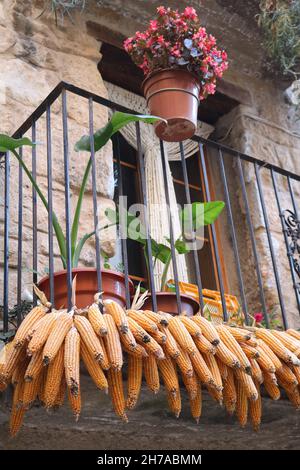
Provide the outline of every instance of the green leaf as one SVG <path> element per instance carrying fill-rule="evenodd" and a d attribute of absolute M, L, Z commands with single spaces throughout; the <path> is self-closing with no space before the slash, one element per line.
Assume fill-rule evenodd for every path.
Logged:
<path fill-rule="evenodd" d="M 73 257 L 72 263 L 72 267 L 77 267 L 79 261 L 80 255 L 84 245 L 89 238 L 95 234 L 95 231 L 89 233 L 84 235 L 79 241 L 74 252 Z"/>
<path fill-rule="evenodd" d="M 179 214 L 182 226 L 185 231 L 187 231 L 191 222 L 193 230 L 197 230 L 202 226 L 210 225 L 214 222 L 222 211 L 225 205 L 224 201 L 214 201 L 210 202 L 203 203 L 197 202 L 192 203 L 191 207 L 185 207 Z M 192 221 L 190 219 L 190 213 L 192 216 Z"/>
<path fill-rule="evenodd" d="M 36 145 L 36 144 L 32 142 L 29 138 L 25 137 L 19 139 L 15 139 L 9 136 L 4 134 L 0 134 L 0 152 L 3 152 L 12 151 L 22 146 L 30 146 L 32 147 Z"/>
<path fill-rule="evenodd" d="M 103 147 L 113 135 L 126 125 L 131 122 L 135 122 L 140 121 L 151 124 L 163 119 L 156 116 L 144 115 L 137 115 L 120 112 L 115 112 L 108 123 L 102 128 L 98 130 L 94 133 L 94 147 L 96 152 Z M 90 137 L 91 136 L 87 135 L 82 137 L 75 145 L 75 151 L 91 151 L 90 142 Z"/>
<path fill-rule="evenodd" d="M 177 239 L 175 243 L 175 247 L 178 253 L 181 254 L 186 254 L 190 252 L 190 250 L 186 244 L 183 240 Z"/>

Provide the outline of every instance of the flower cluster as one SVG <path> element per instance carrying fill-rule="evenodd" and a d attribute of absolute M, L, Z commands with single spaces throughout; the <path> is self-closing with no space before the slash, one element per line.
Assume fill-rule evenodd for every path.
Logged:
<path fill-rule="evenodd" d="M 205 28 L 200 26 L 198 17 L 194 8 L 190 7 L 186 7 L 182 13 L 161 6 L 157 8 L 157 15 L 156 19 L 150 21 L 149 28 L 144 32 L 136 32 L 134 36 L 125 40 L 124 45 L 125 50 L 129 53 L 132 59 L 143 71 L 145 75 L 157 70 L 165 68 L 182 68 L 186 69 L 195 75 L 199 79 L 201 86 L 201 94 L 200 99 L 205 99 L 207 95 L 215 93 L 216 85 L 216 79 L 222 76 L 224 72 L 228 67 L 227 56 L 226 52 L 217 48 L 215 37 L 207 33 Z"/>

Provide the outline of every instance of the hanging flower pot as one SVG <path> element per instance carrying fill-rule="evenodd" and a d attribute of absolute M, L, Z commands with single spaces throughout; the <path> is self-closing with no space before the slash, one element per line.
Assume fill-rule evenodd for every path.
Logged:
<path fill-rule="evenodd" d="M 149 108 L 152 114 L 164 118 L 166 121 L 159 121 L 155 126 L 156 135 L 162 140 L 171 142 L 178 141 L 182 141 L 193 136 L 197 127 L 197 117 L 200 94 L 200 84 L 197 78 L 192 74 L 186 70 L 174 69 L 167 69 L 160 71 L 154 72 L 147 77 L 143 83 L 143 91 Z"/>
<path fill-rule="evenodd" d="M 199 101 L 216 92 L 216 79 L 222 76 L 228 66 L 226 51 L 216 48 L 216 39 L 211 35 L 207 33 L 205 28 L 200 26 L 199 19 L 194 8 L 187 6 L 182 13 L 162 6 L 157 8 L 157 18 L 151 21 L 148 29 L 144 32 L 138 32 L 132 37 L 125 40 L 124 47 L 136 65 L 142 69 L 146 77 L 142 86 L 145 97 L 152 113 L 166 120 L 155 124 L 155 131 L 158 137 L 167 141 L 180 141 L 192 137 L 196 130 L 197 122 L 197 113 Z"/>
<path fill-rule="evenodd" d="M 94 268 L 88 268 L 73 268 L 72 271 L 73 278 L 76 274 L 76 306 L 83 309 L 94 302 L 94 295 L 98 292 L 97 279 L 97 270 Z M 111 270 L 103 269 L 101 270 L 102 282 L 102 290 L 103 292 L 102 299 L 110 299 L 115 301 L 120 305 L 126 307 L 125 274 Z M 56 308 L 66 308 L 68 303 L 67 288 L 67 270 L 63 270 L 54 273 L 54 300 Z M 50 280 L 49 276 L 45 276 L 38 284 L 39 289 L 44 292 L 48 300 L 50 297 Z M 130 295 L 132 295 L 134 290 L 133 284 L 131 280 L 129 280 L 129 285 Z"/>

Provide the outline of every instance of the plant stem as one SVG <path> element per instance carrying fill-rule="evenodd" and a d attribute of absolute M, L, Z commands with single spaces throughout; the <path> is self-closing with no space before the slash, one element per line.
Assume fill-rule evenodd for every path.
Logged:
<path fill-rule="evenodd" d="M 161 282 L 161 291 L 163 291 L 166 283 L 166 280 L 167 276 L 171 261 L 171 253 L 170 253 L 166 262 L 164 268 L 162 275 Z"/>

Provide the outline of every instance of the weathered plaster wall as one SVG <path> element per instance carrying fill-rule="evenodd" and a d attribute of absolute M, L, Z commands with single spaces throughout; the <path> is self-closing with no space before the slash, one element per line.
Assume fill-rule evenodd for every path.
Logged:
<path fill-rule="evenodd" d="M 74 16 L 74 24 L 68 20 L 56 26 L 54 17 L 46 14 L 40 17 L 44 2 L 20 1 L 0 1 L 0 91 L 1 132 L 13 133 L 59 82 L 63 80 L 106 97 L 106 90 L 97 69 L 99 58 L 99 42 L 87 34 L 84 18 L 79 14 Z M 88 157 L 88 153 L 75 153 L 73 149 L 75 142 L 84 134 L 88 133 L 88 101 L 67 93 L 70 168 L 71 172 L 70 177 L 72 194 L 71 201 L 73 210 L 81 181 Z M 51 108 L 54 208 L 61 223 L 65 228 L 64 204 L 63 149 L 61 103 L 60 98 Z M 11 156 L 11 206 L 9 260 L 10 268 L 10 299 L 13 304 L 15 299 L 17 267 L 18 181 L 17 175 L 18 168 L 15 159 Z M 31 286 L 32 273 L 28 270 L 32 265 L 32 209 L 31 186 L 24 174 L 23 185 L 24 192 L 23 211 L 23 289 Z M 102 208 L 110 204 L 114 189 L 112 151 L 109 144 L 103 151 L 97 154 L 97 180 L 98 198 Z M 46 163 L 46 125 L 44 117 L 37 122 L 37 178 L 43 192 L 47 194 Z M 38 271 L 42 273 L 47 267 L 48 244 L 47 227 L 47 212 L 38 199 Z M 89 183 L 87 196 L 84 203 L 79 236 L 92 231 L 93 223 L 91 184 Z M 102 127 L 107 121 L 107 108 L 94 105 L 94 128 Z M 85 265 L 94 265 L 94 240 L 91 239 L 83 253 L 81 263 Z M 3 259 L 3 181 L 1 181 L 0 256 L 1 264 Z M 105 235 L 102 247 L 111 254 L 115 248 L 110 236 Z M 62 269 L 55 242 L 55 269 Z M 27 164 L 31 168 L 31 153 L 26 150 L 23 154 Z M 0 298 L 2 298 L 2 284 L 0 280 Z"/>

